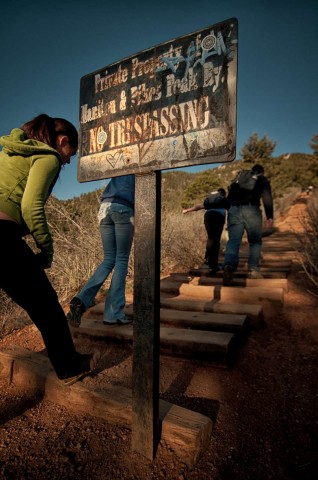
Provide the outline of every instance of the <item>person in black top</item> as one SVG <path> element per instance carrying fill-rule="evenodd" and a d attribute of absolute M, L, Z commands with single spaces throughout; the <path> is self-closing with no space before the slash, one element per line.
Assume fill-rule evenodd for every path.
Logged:
<path fill-rule="evenodd" d="M 222 188 L 217 189 L 219 190 L 213 192 L 204 200 L 203 204 L 196 205 L 190 208 L 184 209 L 183 214 L 203 209 L 205 209 L 204 219 L 204 223 L 208 238 L 206 245 L 205 261 L 209 265 L 210 275 L 215 275 L 219 269 L 218 259 L 220 247 L 220 241 L 225 222 L 226 210 L 225 208 L 226 204 L 226 191 Z"/>
<path fill-rule="evenodd" d="M 223 285 L 230 285 L 232 281 L 234 273 L 237 269 L 239 258 L 239 250 L 244 231 L 246 231 L 249 245 L 248 268 L 248 278 L 263 278 L 259 266 L 262 244 L 262 213 L 260 207 L 262 199 L 266 217 L 266 227 L 269 228 L 273 226 L 273 202 L 270 182 L 264 175 L 264 169 L 262 165 L 256 164 L 251 171 L 256 179 L 253 190 L 246 190 L 239 187 L 237 182 L 232 183 L 227 197 L 228 209 L 228 221 L 227 225 L 229 238 L 227 242 L 223 267 L 224 267 Z"/>

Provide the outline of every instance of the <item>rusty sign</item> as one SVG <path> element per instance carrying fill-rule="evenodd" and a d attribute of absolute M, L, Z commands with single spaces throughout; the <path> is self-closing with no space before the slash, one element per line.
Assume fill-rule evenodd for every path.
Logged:
<path fill-rule="evenodd" d="M 232 161 L 235 157 L 236 139 L 236 95 L 237 73 L 237 20 L 233 18 L 194 33 L 175 39 L 115 63 L 83 77 L 80 88 L 80 134 L 78 178 L 81 182 L 101 179 L 126 174 L 133 174 L 200 164 Z"/>

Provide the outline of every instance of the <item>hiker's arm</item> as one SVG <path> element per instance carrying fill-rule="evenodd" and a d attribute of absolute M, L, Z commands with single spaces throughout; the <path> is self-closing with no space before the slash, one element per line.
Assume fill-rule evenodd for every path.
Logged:
<path fill-rule="evenodd" d="M 196 205 L 190 208 L 184 209 L 183 210 L 183 214 L 204 209 L 204 206 L 202 205 Z"/>
<path fill-rule="evenodd" d="M 268 222 L 274 223 L 273 222 L 273 201 L 270 183 L 269 182 L 266 177 L 262 177 L 263 182 L 262 199 L 266 216 Z"/>

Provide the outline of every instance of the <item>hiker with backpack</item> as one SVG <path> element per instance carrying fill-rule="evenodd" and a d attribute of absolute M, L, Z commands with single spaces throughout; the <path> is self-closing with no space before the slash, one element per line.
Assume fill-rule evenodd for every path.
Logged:
<path fill-rule="evenodd" d="M 220 247 L 220 241 L 225 222 L 226 210 L 226 191 L 222 188 L 219 189 L 210 193 L 205 199 L 203 203 L 183 210 L 183 214 L 204 209 L 205 209 L 204 219 L 204 223 L 208 238 L 206 244 L 206 249 L 205 260 L 209 267 L 209 275 L 215 275 L 219 269 L 218 259 Z"/>
<path fill-rule="evenodd" d="M 270 182 L 264 175 L 264 169 L 262 165 L 256 164 L 249 170 L 245 170 L 241 171 L 235 180 L 230 186 L 227 199 L 228 207 L 228 218 L 227 225 L 229 238 L 227 242 L 223 266 L 224 268 L 223 285 L 230 285 L 238 266 L 240 246 L 244 232 L 246 230 L 249 245 L 248 268 L 248 278 L 252 278 L 256 279 L 263 278 L 259 266 L 262 244 L 262 214 L 260 206 L 262 201 L 264 207 L 266 218 L 266 227 L 269 228 L 273 226 L 273 202 Z"/>

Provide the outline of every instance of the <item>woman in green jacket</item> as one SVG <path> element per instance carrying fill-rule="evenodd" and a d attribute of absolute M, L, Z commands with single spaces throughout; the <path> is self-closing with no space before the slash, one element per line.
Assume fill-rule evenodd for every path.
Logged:
<path fill-rule="evenodd" d="M 100 357 L 99 351 L 86 355 L 80 354 L 75 349 L 66 318 L 55 291 L 44 272 L 44 268 L 50 268 L 53 257 L 53 242 L 48 226 L 45 213 L 45 204 L 59 175 L 62 166 L 70 162 L 71 156 L 75 155 L 78 147 L 78 136 L 76 128 L 65 119 L 50 117 L 44 113 L 12 131 L 10 135 L 0 137 L 1 148 L 0 157 L 0 287 L 18 304 L 26 311 L 41 333 L 49 357 L 58 377 L 66 384 L 71 384 L 83 377 L 95 368 Z M 27 234 L 32 234 L 40 253 L 35 254 L 22 238 Z"/>

